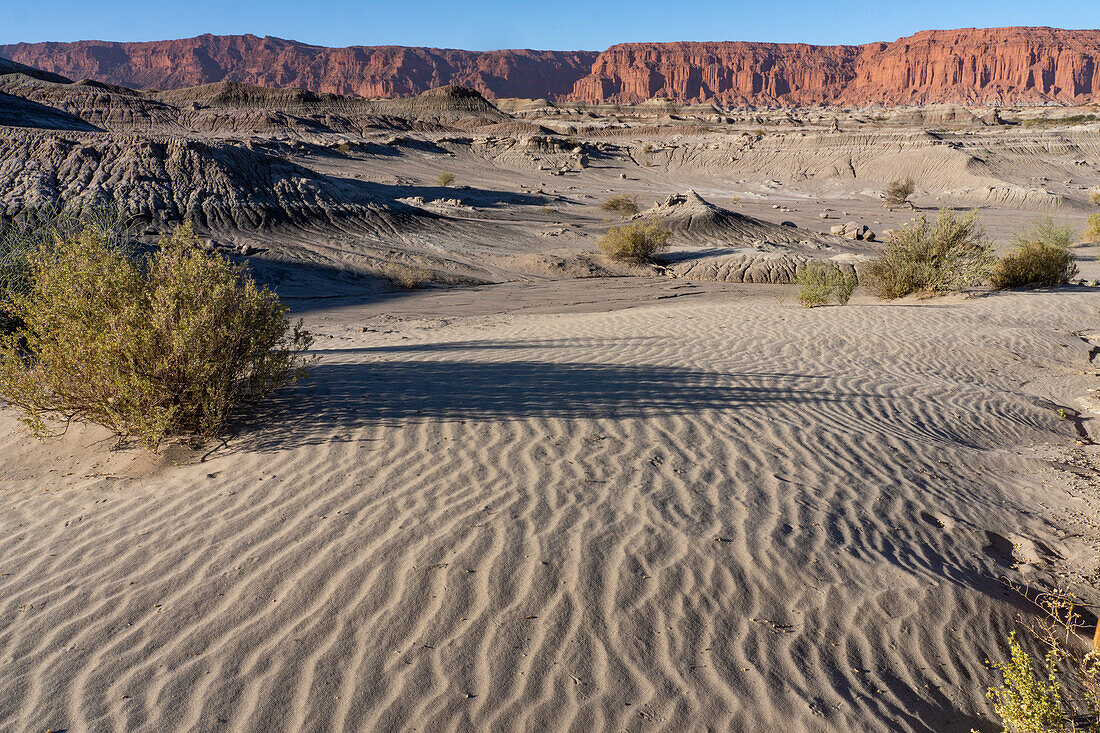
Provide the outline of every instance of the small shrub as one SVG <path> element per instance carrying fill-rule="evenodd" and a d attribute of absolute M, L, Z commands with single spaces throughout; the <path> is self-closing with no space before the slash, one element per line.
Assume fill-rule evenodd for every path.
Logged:
<path fill-rule="evenodd" d="M 1011 241 L 1016 246 L 1022 246 L 1031 242 L 1037 242 L 1054 247 L 1069 248 L 1073 242 L 1075 237 L 1074 230 L 1067 224 L 1058 225 L 1050 215 L 1035 220 L 1030 226 L 1014 233 Z"/>
<path fill-rule="evenodd" d="M 1077 273 L 1078 269 L 1072 252 L 1068 247 L 1048 244 L 1038 241 L 1031 241 L 1023 244 L 1008 253 L 995 264 L 990 276 L 991 285 L 996 289 L 1005 289 L 1029 286 L 1050 287 L 1069 282 Z"/>
<path fill-rule="evenodd" d="M 737 196 L 731 197 L 731 202 L 735 204 L 740 202 L 741 201 L 741 197 Z"/>
<path fill-rule="evenodd" d="M 842 271 L 838 266 L 822 263 L 811 263 L 796 273 L 796 283 L 799 287 L 797 298 L 802 306 L 809 308 L 826 305 L 834 298 L 842 306 L 848 302 L 857 284 L 857 279 L 854 273 Z"/>
<path fill-rule="evenodd" d="M 1096 205 L 1100 205 L 1100 190 L 1094 190 L 1089 192 L 1089 199 L 1092 204 Z"/>
<path fill-rule="evenodd" d="M 652 153 L 654 150 L 654 146 L 650 143 L 645 143 L 642 147 L 642 152 L 647 155 Z"/>
<path fill-rule="evenodd" d="M 892 207 L 909 206 L 911 209 L 913 206 L 909 199 L 915 192 L 916 188 L 914 180 L 910 176 L 903 179 L 895 179 L 888 184 L 883 195 L 883 206 Z"/>
<path fill-rule="evenodd" d="M 1081 236 L 1081 241 L 1088 243 L 1100 242 L 1100 214 L 1093 214 L 1088 217 L 1086 226 Z"/>
<path fill-rule="evenodd" d="M 753 131 L 753 135 L 758 138 L 763 138 L 766 133 L 765 129 L 759 128 Z"/>
<path fill-rule="evenodd" d="M 393 285 L 406 289 L 416 289 L 424 287 L 435 279 L 433 274 L 429 269 L 395 263 L 391 263 L 381 268 L 381 275 Z"/>
<path fill-rule="evenodd" d="M 661 251 L 667 247 L 671 232 L 662 228 L 655 223 L 637 223 L 611 228 L 600 242 L 601 249 L 612 259 L 629 262 L 649 262 Z"/>
<path fill-rule="evenodd" d="M 122 438 L 131 437 L 153 450 L 167 436 L 189 434 L 206 437 L 215 436 L 240 404 L 261 401 L 305 372 L 302 353 L 312 343 L 309 334 L 286 320 L 287 309 L 269 289 L 258 286 L 243 266 L 202 250 L 188 223 L 162 239 L 157 251 L 140 261 L 128 258 L 91 226 L 77 234 L 39 245 L 29 258 L 31 286 L 13 299 L 12 310 L 22 323 L 13 333 L 0 338 L 0 393 L 24 412 L 23 421 L 39 436 L 48 435 L 47 418 L 82 419 L 103 424 Z"/>
<path fill-rule="evenodd" d="M 132 259 L 137 253 L 137 246 L 131 234 L 131 220 L 120 208 L 107 206 L 78 211 L 56 205 L 24 211 L 18 220 L 0 223 L 0 333 L 8 333 L 18 326 L 18 319 L 11 315 L 10 306 L 15 297 L 28 291 L 31 284 L 30 257 L 40 246 L 51 244 L 57 240 L 76 235 L 86 228 L 90 228 L 104 238 L 107 246 Z"/>
<path fill-rule="evenodd" d="M 454 174 L 446 171 L 444 171 L 439 174 L 438 178 L 438 182 L 441 187 L 448 187 L 454 182 L 456 178 Z"/>
<path fill-rule="evenodd" d="M 1100 733 L 1100 632 L 1090 645 L 1077 635 L 1083 631 L 1091 634 L 1092 626 L 1085 626 L 1078 601 L 1066 591 L 1057 589 L 1033 599 L 1041 614 L 1035 618 L 1020 617 L 1019 624 L 1046 652 L 1038 669 L 1014 631 L 1009 637 L 1009 660 L 1005 662 L 987 662 L 1000 673 L 1001 685 L 988 689 L 987 695 L 1006 730 L 1012 733 Z"/>
<path fill-rule="evenodd" d="M 617 213 L 623 217 L 637 214 L 639 210 L 636 198 L 622 194 L 610 196 L 601 206 L 602 211 Z"/>
<path fill-rule="evenodd" d="M 987 279 L 994 260 L 975 211 L 962 219 L 951 210 L 942 209 L 933 226 L 925 217 L 894 232 L 881 257 L 869 263 L 866 269 L 868 283 L 881 298 L 891 299 L 913 294 L 936 295 L 959 290 Z"/>
<path fill-rule="evenodd" d="M 1006 729 L 1015 733 L 1051 733 L 1055 731 L 1065 731 L 1061 701 L 1061 690 L 1058 679 L 1057 658 L 1053 650 L 1047 654 L 1041 674 L 1037 675 L 1030 658 L 1016 637 L 1013 631 L 1009 638 L 1010 660 L 1003 663 L 991 662 L 992 666 L 999 671 L 1003 684 L 988 691 L 988 697 Z"/>

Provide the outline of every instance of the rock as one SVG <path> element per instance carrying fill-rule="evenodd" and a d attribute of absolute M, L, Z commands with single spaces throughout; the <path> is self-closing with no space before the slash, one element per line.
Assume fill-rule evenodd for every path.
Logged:
<path fill-rule="evenodd" d="M 830 216 L 828 214 L 823 212 L 818 214 L 818 218 L 823 220 L 827 220 Z"/>
<path fill-rule="evenodd" d="M 627 174 L 625 173 L 620 173 L 619 175 L 620 179 L 625 180 L 627 179 Z"/>
<path fill-rule="evenodd" d="M 797 226 L 794 222 L 787 220 L 789 221 L 785 221 L 781 222 L 781 226 L 796 228 Z"/>
<path fill-rule="evenodd" d="M 830 233 L 833 235 L 844 235 L 846 229 L 845 225 L 833 225 L 830 229 Z"/>

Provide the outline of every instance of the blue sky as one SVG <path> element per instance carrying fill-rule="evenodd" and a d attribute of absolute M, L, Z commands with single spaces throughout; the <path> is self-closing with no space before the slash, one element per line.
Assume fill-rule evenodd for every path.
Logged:
<path fill-rule="evenodd" d="M 55 40 L 153 40 L 189 37 L 203 33 L 272 35 L 322 45 L 418 45 L 478 50 L 510 48 L 602 50 L 613 43 L 629 41 L 719 40 L 783 41 L 834 44 L 892 40 L 926 28 L 991 27 L 1015 25 L 1041 25 L 1070 28 L 1100 28 L 1100 0 L 909 0 L 814 2 L 810 0 L 757 0 L 753 2 L 656 0 L 585 2 L 574 0 L 534 2 L 494 0 L 392 0 L 388 2 L 343 0 L 179 0 L 170 3 L 157 0 L 0 0 L 0 43 Z"/>

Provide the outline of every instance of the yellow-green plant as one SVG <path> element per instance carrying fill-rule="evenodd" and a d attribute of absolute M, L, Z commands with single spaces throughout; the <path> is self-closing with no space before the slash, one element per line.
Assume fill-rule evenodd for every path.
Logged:
<path fill-rule="evenodd" d="M 1091 243 L 1096 242 L 1100 242 L 1100 214 L 1093 214 L 1088 217 L 1085 228 L 1081 237 L 1081 241 Z"/>
<path fill-rule="evenodd" d="M 162 239 L 156 251 L 140 262 L 126 256 L 93 228 L 38 246 L 29 258 L 30 288 L 14 297 L 10 310 L 22 324 L 0 340 L 0 393 L 23 411 L 23 420 L 39 437 L 50 434 L 48 419 L 85 420 L 105 425 L 122 438 L 132 438 L 154 450 L 164 438 L 175 435 L 215 436 L 240 404 L 261 401 L 305 372 L 303 354 L 312 341 L 300 324 L 290 327 L 286 308 L 272 291 L 258 285 L 242 265 L 234 264 L 218 254 L 204 252 L 188 223 Z"/>
<path fill-rule="evenodd" d="M 881 256 L 866 266 L 867 280 L 881 298 L 891 299 L 913 294 L 937 295 L 961 289 L 984 281 L 989 275 L 994 259 L 975 211 L 962 218 L 949 209 L 941 209 L 934 224 L 923 217 L 893 233 Z"/>
<path fill-rule="evenodd" d="M 1079 272 L 1072 252 L 1068 247 L 1049 244 L 1037 240 L 1024 243 L 1006 254 L 994 265 L 990 277 L 990 284 L 996 289 L 1005 289 L 1030 286 L 1050 287 L 1068 282 Z"/>
<path fill-rule="evenodd" d="M 1045 652 L 1039 669 L 1014 632 L 1009 637 L 1009 659 L 1004 662 L 989 662 L 1000 674 L 1001 684 L 988 690 L 987 694 L 1008 733 L 1100 733 L 1100 650 L 1096 645 L 1100 640 L 1100 634 L 1090 643 L 1081 637 L 1081 632 L 1092 633 L 1092 625 L 1086 626 L 1077 599 L 1065 590 L 1057 589 L 1032 599 L 1041 613 L 1036 617 L 1020 619 L 1020 624 Z"/>
<path fill-rule="evenodd" d="M 629 216 L 638 213 L 639 210 L 636 198 L 623 194 L 617 194 L 609 197 L 601 206 L 602 211 L 617 213 L 621 216 Z"/>
<path fill-rule="evenodd" d="M 658 253 L 667 247 L 671 232 L 654 223 L 637 223 L 611 228 L 599 243 L 602 250 L 613 259 L 629 262 L 642 263 L 651 261 Z"/>
<path fill-rule="evenodd" d="M 884 191 L 882 205 L 888 207 L 913 206 L 909 199 L 914 193 L 916 189 L 915 183 L 912 177 L 907 177 L 904 179 L 894 179 L 887 186 Z"/>
<path fill-rule="evenodd" d="M 442 171 L 439 175 L 437 180 L 441 187 L 448 187 L 454 182 L 456 177 L 452 172 Z"/>
<path fill-rule="evenodd" d="M 800 304 L 805 307 L 810 308 L 825 305 L 834 299 L 841 305 L 846 304 L 858 283 L 856 275 L 851 272 L 846 272 L 834 265 L 819 262 L 810 264 L 798 271 L 795 280 L 799 287 L 797 297 Z"/>

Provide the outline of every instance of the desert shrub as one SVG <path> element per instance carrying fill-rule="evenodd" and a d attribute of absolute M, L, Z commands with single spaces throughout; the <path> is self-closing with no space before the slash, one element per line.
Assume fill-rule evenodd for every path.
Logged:
<path fill-rule="evenodd" d="M 31 283 L 26 292 L 13 298 L 12 309 L 22 326 L 0 340 L 0 393 L 23 411 L 23 420 L 39 437 L 49 434 L 46 419 L 85 420 L 101 424 L 152 449 L 168 436 L 189 434 L 203 437 L 216 435 L 237 407 L 247 402 L 259 402 L 304 373 L 302 353 L 312 343 L 309 334 L 286 320 L 287 309 L 267 287 L 259 287 L 244 267 L 202 249 L 188 224 L 162 239 L 155 252 L 139 260 L 129 258 L 92 227 L 38 246 L 29 258 Z"/>
<path fill-rule="evenodd" d="M 762 128 L 759 128 L 753 131 L 753 136 L 758 138 L 762 138 L 766 135 L 766 130 Z"/>
<path fill-rule="evenodd" d="M 80 211 L 56 205 L 23 211 L 18 219 L 0 222 L 0 333 L 6 333 L 18 326 L 18 320 L 11 314 L 10 307 L 15 296 L 26 293 L 31 285 L 30 257 L 41 246 L 79 233 L 86 228 L 90 228 L 104 238 L 106 245 L 128 258 L 136 257 L 137 245 L 132 235 L 131 220 L 119 207 L 103 206 Z"/>
<path fill-rule="evenodd" d="M 439 175 L 437 180 L 441 187 L 447 187 L 451 185 L 455 180 L 455 175 L 452 173 L 446 171 L 442 171 Z"/>
<path fill-rule="evenodd" d="M 881 298 L 891 299 L 913 294 L 935 295 L 959 290 L 987 279 L 994 260 L 975 211 L 961 218 L 953 211 L 942 209 L 933 225 L 924 217 L 895 232 L 885 246 L 882 256 L 868 264 L 866 270 L 868 283 Z"/>
<path fill-rule="evenodd" d="M 434 277 L 432 272 L 425 268 L 406 265 L 398 263 L 391 263 L 383 267 L 380 274 L 392 284 L 403 289 L 417 289 L 425 286 L 432 281 Z"/>
<path fill-rule="evenodd" d="M 913 206 L 909 200 L 914 193 L 916 189 L 915 183 L 911 176 L 904 179 L 893 179 L 886 187 L 883 194 L 883 205 L 888 207 L 903 206 Z"/>
<path fill-rule="evenodd" d="M 994 265 L 990 277 L 991 285 L 997 289 L 1005 289 L 1028 286 L 1048 287 L 1066 283 L 1077 274 L 1078 269 L 1074 261 L 1073 252 L 1067 247 L 1047 244 L 1039 241 L 1032 241 L 1023 244 L 1009 252 Z"/>
<path fill-rule="evenodd" d="M 1091 243 L 1096 242 L 1100 242 L 1100 214 L 1093 214 L 1088 217 L 1085 228 L 1081 236 L 1081 241 Z"/>
<path fill-rule="evenodd" d="M 1067 224 L 1057 224 L 1051 216 L 1047 215 L 1036 219 L 1029 227 L 1018 230 L 1012 236 L 1012 243 L 1016 246 L 1022 246 L 1030 242 L 1037 242 L 1055 247 L 1069 248 L 1075 239 L 1075 231 Z"/>
<path fill-rule="evenodd" d="M 1089 192 L 1089 199 L 1092 204 L 1096 205 L 1100 205 L 1100 190 L 1094 190 Z"/>
<path fill-rule="evenodd" d="M 602 250 L 613 259 L 630 262 L 649 262 L 661 251 L 667 247 L 671 232 L 654 223 L 636 223 L 617 227 L 612 227 L 599 243 Z"/>
<path fill-rule="evenodd" d="M 824 263 L 811 263 L 796 273 L 796 283 L 799 287 L 797 297 L 800 304 L 808 308 L 825 305 L 835 298 L 836 302 L 843 305 L 848 302 L 857 284 L 857 279 L 854 273 L 842 271 L 838 266 Z"/>
<path fill-rule="evenodd" d="M 1041 612 L 1039 617 L 1031 620 L 1020 618 L 1020 625 L 1045 652 L 1038 668 L 1014 632 L 1009 637 L 1009 660 L 988 663 L 1000 673 L 1001 684 L 988 690 L 987 695 L 1006 730 L 1012 733 L 1100 733 L 1100 649 L 1080 638 L 1078 632 L 1087 630 L 1077 600 L 1066 591 L 1056 590 L 1033 599 Z"/>
<path fill-rule="evenodd" d="M 650 143 L 645 143 L 642 147 L 642 152 L 645 154 L 651 154 L 654 150 L 654 146 Z"/>
<path fill-rule="evenodd" d="M 629 216 L 638 213 L 639 209 L 637 203 L 636 198 L 622 194 L 610 196 L 601 206 L 602 211 L 617 213 L 622 216 Z"/>

